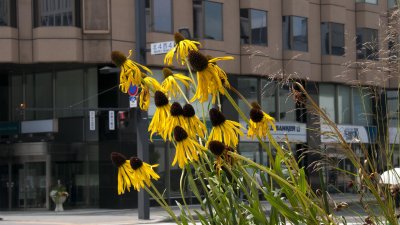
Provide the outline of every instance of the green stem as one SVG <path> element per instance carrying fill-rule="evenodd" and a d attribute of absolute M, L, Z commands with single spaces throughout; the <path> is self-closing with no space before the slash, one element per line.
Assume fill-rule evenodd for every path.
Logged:
<path fill-rule="evenodd" d="M 152 192 L 151 191 L 147 186 L 144 186 L 144 190 L 152 196 L 154 200 L 156 200 L 163 209 L 164 207 L 164 211 L 165 209 L 169 215 L 174 219 L 177 224 L 181 224 L 181 223 L 176 216 L 169 206 L 165 205 L 164 205 L 162 201 L 161 202 L 159 197 L 158 197 Z"/>
<path fill-rule="evenodd" d="M 184 180 L 183 182 L 184 178 L 185 168 L 183 168 L 182 171 L 180 179 L 180 192 L 182 199 L 183 202 L 186 209 L 193 224 L 195 225 L 195 222 L 190 210 L 188 207 L 187 203 L 185 199 L 184 190 Z M 188 166 L 189 165 L 186 165 L 186 169 Z"/>
<path fill-rule="evenodd" d="M 190 103 L 182 89 L 180 87 L 178 83 L 177 85 L 178 89 L 184 98 L 187 103 Z"/>

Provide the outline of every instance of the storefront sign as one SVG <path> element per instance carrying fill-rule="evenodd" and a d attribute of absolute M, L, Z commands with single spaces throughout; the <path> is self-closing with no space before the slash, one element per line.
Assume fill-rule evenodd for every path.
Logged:
<path fill-rule="evenodd" d="M 392 144 L 400 144 L 400 129 L 397 127 L 390 127 L 388 128 L 389 130 L 389 143 Z"/>
<path fill-rule="evenodd" d="M 167 41 L 169 42 L 164 42 L 152 43 L 151 46 L 151 55 L 163 54 L 168 52 L 168 51 L 174 47 L 175 42 L 173 41 Z"/>
<path fill-rule="evenodd" d="M 307 139 L 306 124 L 298 123 L 289 123 L 277 122 L 275 123 L 276 127 L 276 131 L 274 131 L 272 127 L 270 127 L 270 131 L 272 135 L 278 142 L 282 142 L 287 140 L 294 143 L 306 143 Z M 243 120 L 241 123 L 243 127 L 247 128 L 246 129 L 244 133 L 245 135 L 240 137 L 241 142 L 242 141 L 253 142 L 258 142 L 257 138 L 252 139 L 247 136 L 248 126 Z"/>
<path fill-rule="evenodd" d="M 95 125 L 95 111 L 89 111 L 89 130 L 92 131 L 96 130 Z"/>
<path fill-rule="evenodd" d="M 109 111 L 109 130 L 115 130 L 115 112 L 113 111 Z"/>
<path fill-rule="evenodd" d="M 0 135 L 10 135 L 19 134 L 20 130 L 20 127 L 18 122 L 0 122 Z"/>
<path fill-rule="evenodd" d="M 340 133 L 343 137 L 347 144 L 348 143 L 372 143 L 369 139 L 368 134 L 366 127 L 362 126 L 350 125 L 337 125 L 337 127 Z M 325 124 L 321 125 L 321 142 L 324 143 L 338 143 L 340 142 L 338 138 L 338 136 L 331 127 Z"/>
<path fill-rule="evenodd" d="M 47 133 L 58 132 L 58 120 L 56 119 L 52 119 L 54 120 L 42 120 L 26 121 L 22 121 L 21 124 L 21 133 Z"/>

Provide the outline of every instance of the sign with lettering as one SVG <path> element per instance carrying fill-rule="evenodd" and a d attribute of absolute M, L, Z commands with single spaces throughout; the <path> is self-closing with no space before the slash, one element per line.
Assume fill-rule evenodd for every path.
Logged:
<path fill-rule="evenodd" d="M 109 111 L 109 130 L 115 130 L 115 112 L 113 111 Z"/>
<path fill-rule="evenodd" d="M 295 143 L 306 143 L 307 139 L 306 124 L 298 123 L 293 123 L 277 122 L 275 123 L 276 127 L 276 131 L 275 132 L 271 126 L 270 127 L 270 131 L 272 135 L 276 140 L 278 142 L 282 142 L 288 140 Z M 241 125 L 246 128 L 245 132 L 244 133 L 245 135 L 240 137 L 240 140 L 243 141 L 254 142 L 258 142 L 258 138 L 251 139 L 251 138 L 247 136 L 248 126 L 246 122 L 242 121 L 241 120 Z M 269 142 L 268 138 L 265 142 Z"/>
<path fill-rule="evenodd" d="M 174 47 L 175 43 L 174 41 L 167 41 L 169 42 L 164 42 L 152 43 L 151 46 L 151 55 L 164 54 L 168 52 L 168 51 Z"/>
<path fill-rule="evenodd" d="M 370 143 L 367 130 L 364 126 L 348 125 L 337 125 L 337 127 L 340 133 L 343 137 L 347 144 L 348 143 Z M 321 124 L 321 142 L 324 143 L 339 143 L 338 134 L 335 134 L 334 130 L 329 126 L 325 124 Z"/>
<path fill-rule="evenodd" d="M 129 99 L 129 107 L 132 108 L 136 108 L 138 104 L 137 99 L 137 97 L 135 96 L 130 96 Z"/>
<path fill-rule="evenodd" d="M 95 121 L 95 111 L 89 111 L 89 129 L 90 131 L 94 131 L 96 130 Z"/>

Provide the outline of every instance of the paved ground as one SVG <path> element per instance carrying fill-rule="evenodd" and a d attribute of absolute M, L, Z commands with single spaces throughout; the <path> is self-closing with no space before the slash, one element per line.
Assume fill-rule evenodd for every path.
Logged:
<path fill-rule="evenodd" d="M 137 209 L 112 210 L 104 209 L 83 209 L 67 210 L 63 212 L 43 211 L 0 211 L 0 215 L 3 219 L 0 223 L 0 225 L 71 225 L 122 225 L 145 224 L 149 224 L 170 225 L 174 224 L 171 220 L 166 212 L 161 207 L 151 207 L 150 220 L 139 220 Z M 356 204 L 352 204 L 352 208 L 341 213 L 351 224 L 362 224 L 359 216 L 363 216 L 362 209 Z M 331 196 L 337 202 L 345 201 L 354 203 L 358 201 L 357 196 L 346 194 Z M 174 211 L 179 214 L 178 207 L 173 207 Z M 199 206 L 191 206 L 190 209 L 199 209 Z"/>

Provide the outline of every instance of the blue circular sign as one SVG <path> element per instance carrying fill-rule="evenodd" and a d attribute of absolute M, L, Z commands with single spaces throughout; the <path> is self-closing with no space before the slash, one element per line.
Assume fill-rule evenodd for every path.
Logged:
<path fill-rule="evenodd" d="M 131 96 L 136 96 L 138 94 L 139 88 L 135 85 L 133 85 L 131 84 L 128 90 L 128 94 Z"/>

